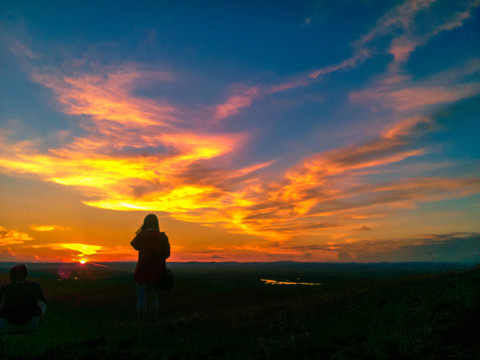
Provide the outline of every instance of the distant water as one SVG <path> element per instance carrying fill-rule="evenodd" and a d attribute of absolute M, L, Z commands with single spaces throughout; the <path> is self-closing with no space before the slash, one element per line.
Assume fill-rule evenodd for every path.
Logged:
<path fill-rule="evenodd" d="M 308 282 L 292 281 L 281 281 L 266 279 L 260 279 L 264 284 L 269 285 L 297 285 L 314 286 L 318 286 L 323 284 L 321 283 L 312 283 Z"/>

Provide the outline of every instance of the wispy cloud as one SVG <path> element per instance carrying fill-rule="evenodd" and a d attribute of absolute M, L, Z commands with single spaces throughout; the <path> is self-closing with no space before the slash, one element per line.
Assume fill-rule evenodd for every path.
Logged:
<path fill-rule="evenodd" d="M 350 99 L 355 102 L 363 103 L 377 109 L 386 108 L 392 109 L 398 112 L 403 112 L 411 110 L 424 111 L 433 105 L 443 105 L 476 96 L 480 93 L 480 83 L 474 82 L 458 84 L 434 85 L 432 80 L 438 78 L 436 76 L 421 83 L 404 82 L 400 84 L 396 81 L 383 81 L 374 85 L 369 89 L 359 91 L 355 91 L 350 94 Z M 453 69 L 452 72 L 458 73 L 458 69 Z"/>
<path fill-rule="evenodd" d="M 401 73 L 401 68 L 417 48 L 426 44 L 433 38 L 443 32 L 450 31 L 462 26 L 466 20 L 472 17 L 472 13 L 480 4 L 479 0 L 472 1 L 455 4 L 455 11 L 450 11 L 433 22 L 419 26 L 417 18 L 424 13 L 435 11 L 436 0 L 408 0 L 393 8 L 380 18 L 372 29 L 352 44 L 352 56 L 337 63 L 311 71 L 306 74 L 298 74 L 283 82 L 262 90 L 263 95 L 273 93 L 281 92 L 310 85 L 312 81 L 319 80 L 324 76 L 339 71 L 347 71 L 357 67 L 373 57 L 387 53 L 393 55 L 393 61 L 389 66 L 388 76 L 382 78 L 383 87 L 369 93 L 364 93 L 365 96 L 380 103 L 385 100 L 393 106 L 403 110 L 426 105 L 454 101 L 464 97 L 470 97 L 478 93 L 478 84 L 459 85 L 455 88 L 451 89 L 441 87 L 409 89 L 398 89 L 384 88 L 387 84 L 391 85 L 409 79 L 409 76 Z M 240 109 L 250 105 L 254 97 L 258 95 L 259 88 L 251 87 L 244 93 L 231 97 L 227 103 L 218 107 L 217 111 L 218 115 L 237 114 Z M 390 46 L 386 51 L 384 43 L 386 39 L 390 39 Z M 416 97 L 411 95 L 415 93 Z"/>
<path fill-rule="evenodd" d="M 356 66 L 360 63 L 371 57 L 370 52 L 366 49 L 361 49 L 352 56 L 351 58 L 344 60 L 340 63 L 332 65 L 316 70 L 309 74 L 309 78 L 316 79 L 323 75 L 329 74 L 341 70 L 346 70 L 352 68 Z"/>
<path fill-rule="evenodd" d="M 406 62 L 410 56 L 417 48 L 426 44 L 432 38 L 445 31 L 450 31 L 462 26 L 466 20 L 470 18 L 474 9 L 480 6 L 480 1 L 477 0 L 464 2 L 459 2 L 455 4 L 454 8 L 442 16 L 438 16 L 434 18 L 430 17 L 430 22 L 428 26 L 420 26 L 416 23 L 414 15 L 418 12 L 427 12 L 436 10 L 436 1 L 431 1 L 416 1 L 408 2 L 400 7 L 403 11 L 399 11 L 399 16 L 396 21 L 392 21 L 393 24 L 400 24 L 404 34 L 393 38 L 389 51 L 394 57 L 394 62 L 389 69 L 394 70 L 398 70 L 398 65 Z M 412 10 L 408 15 L 404 7 L 406 4 Z"/>
<path fill-rule="evenodd" d="M 427 45 L 429 41 L 443 32 L 451 31 L 464 25 L 465 21 L 472 17 L 473 11 L 480 6 L 480 1 L 476 0 L 451 4 L 452 8 L 448 12 L 440 11 L 440 16 L 435 10 L 446 2 L 427 0 L 410 0 L 396 7 L 379 19 L 375 27 L 354 44 L 355 49 L 371 48 L 378 54 L 380 46 L 387 36 L 391 37 L 387 53 L 392 54 L 393 58 L 384 74 L 377 79 L 369 88 L 352 92 L 349 98 L 353 101 L 367 104 L 375 109 L 389 108 L 395 111 L 423 111 L 433 105 L 442 105 L 475 96 L 480 93 L 480 82 L 469 79 L 463 80 L 467 75 L 478 72 L 478 59 L 472 59 L 458 68 L 449 69 L 446 73 L 435 75 L 425 80 L 414 81 L 404 68 L 411 55 L 420 47 Z M 420 23 L 422 17 L 428 17 L 429 21 Z"/>
<path fill-rule="evenodd" d="M 180 122 L 175 113 L 176 109 L 171 105 L 165 102 L 137 97 L 132 97 L 132 91 L 140 87 L 145 81 L 158 82 L 169 82 L 175 80 L 175 75 L 161 71 L 151 71 L 141 70 L 132 65 L 116 68 L 95 70 L 103 75 L 94 73 L 68 76 L 52 73 L 36 73 L 32 75 L 33 80 L 53 90 L 59 103 L 63 106 L 62 111 L 72 115 L 88 115 L 95 121 L 96 128 L 106 134 L 115 135 L 117 130 L 127 131 L 131 129 L 145 128 L 151 126 L 160 126 L 169 129 L 172 123 Z M 82 123 L 83 127 L 88 127 L 89 123 Z"/>
<path fill-rule="evenodd" d="M 259 96 L 259 89 L 257 85 L 253 87 L 246 87 L 248 88 L 241 87 L 234 90 L 234 94 L 229 97 L 225 103 L 216 106 L 215 110 L 214 119 L 222 119 L 233 116 L 239 113 L 242 108 L 245 108 L 250 106 L 255 97 Z"/>

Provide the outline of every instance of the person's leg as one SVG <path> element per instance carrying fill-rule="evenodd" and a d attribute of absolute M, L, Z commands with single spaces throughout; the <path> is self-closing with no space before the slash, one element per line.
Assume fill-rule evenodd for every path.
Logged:
<path fill-rule="evenodd" d="M 0 334 L 3 333 L 7 332 L 8 327 L 8 323 L 4 318 L 0 318 Z"/>
<path fill-rule="evenodd" d="M 44 316 L 46 311 L 46 304 L 42 301 L 38 301 L 38 305 L 40 309 L 40 318 L 41 320 Z"/>
<path fill-rule="evenodd" d="M 137 295 L 137 315 L 140 317 L 145 317 L 147 313 L 147 306 L 148 284 L 141 284 L 137 283 L 136 285 Z"/>
<path fill-rule="evenodd" d="M 29 323 L 28 321 L 26 328 L 26 331 L 29 332 L 37 331 L 39 328 L 40 320 L 40 316 L 36 316 L 31 319 Z"/>
<path fill-rule="evenodd" d="M 159 311 L 159 291 L 156 285 L 154 284 L 150 284 L 149 287 L 149 311 L 152 316 L 156 319 L 158 317 Z"/>

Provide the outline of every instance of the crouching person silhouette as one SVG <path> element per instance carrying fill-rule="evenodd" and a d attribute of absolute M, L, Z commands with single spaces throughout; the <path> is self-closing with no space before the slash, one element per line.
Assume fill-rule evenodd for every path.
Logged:
<path fill-rule="evenodd" d="M 15 333 L 30 332 L 38 330 L 41 318 L 44 316 L 46 309 L 44 294 L 40 285 L 32 281 L 27 280 L 28 273 L 26 266 L 22 264 L 12 267 L 9 274 L 10 278 L 10 283 L 3 287 L 0 291 L 0 333 Z"/>
<path fill-rule="evenodd" d="M 160 232 L 158 220 L 155 214 L 150 214 L 145 217 L 143 224 L 136 233 L 136 237 L 130 242 L 134 249 L 138 250 L 138 260 L 134 274 L 134 281 L 136 282 L 137 296 L 137 314 L 141 320 L 157 320 L 159 311 L 159 290 L 157 283 L 161 277 L 165 275 L 166 271 L 166 260 L 170 255 L 170 246 L 168 238 L 164 232 Z"/>

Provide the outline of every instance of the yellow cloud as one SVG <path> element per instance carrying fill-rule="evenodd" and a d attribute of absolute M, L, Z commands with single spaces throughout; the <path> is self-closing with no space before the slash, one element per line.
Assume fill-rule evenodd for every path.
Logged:
<path fill-rule="evenodd" d="M 0 225 L 0 246 L 16 244 L 21 244 L 25 242 L 26 241 L 34 240 L 34 238 L 27 234 L 14 230 L 8 230 L 4 227 Z"/>
<path fill-rule="evenodd" d="M 98 251 L 103 249 L 103 247 L 98 245 L 90 245 L 79 243 L 65 243 L 57 245 L 61 248 L 63 248 L 77 251 L 85 255 L 92 255 L 97 253 Z"/>
<path fill-rule="evenodd" d="M 57 230 L 67 230 L 70 228 L 66 227 L 57 225 L 34 225 L 30 226 L 31 229 L 40 232 L 47 232 Z"/>

